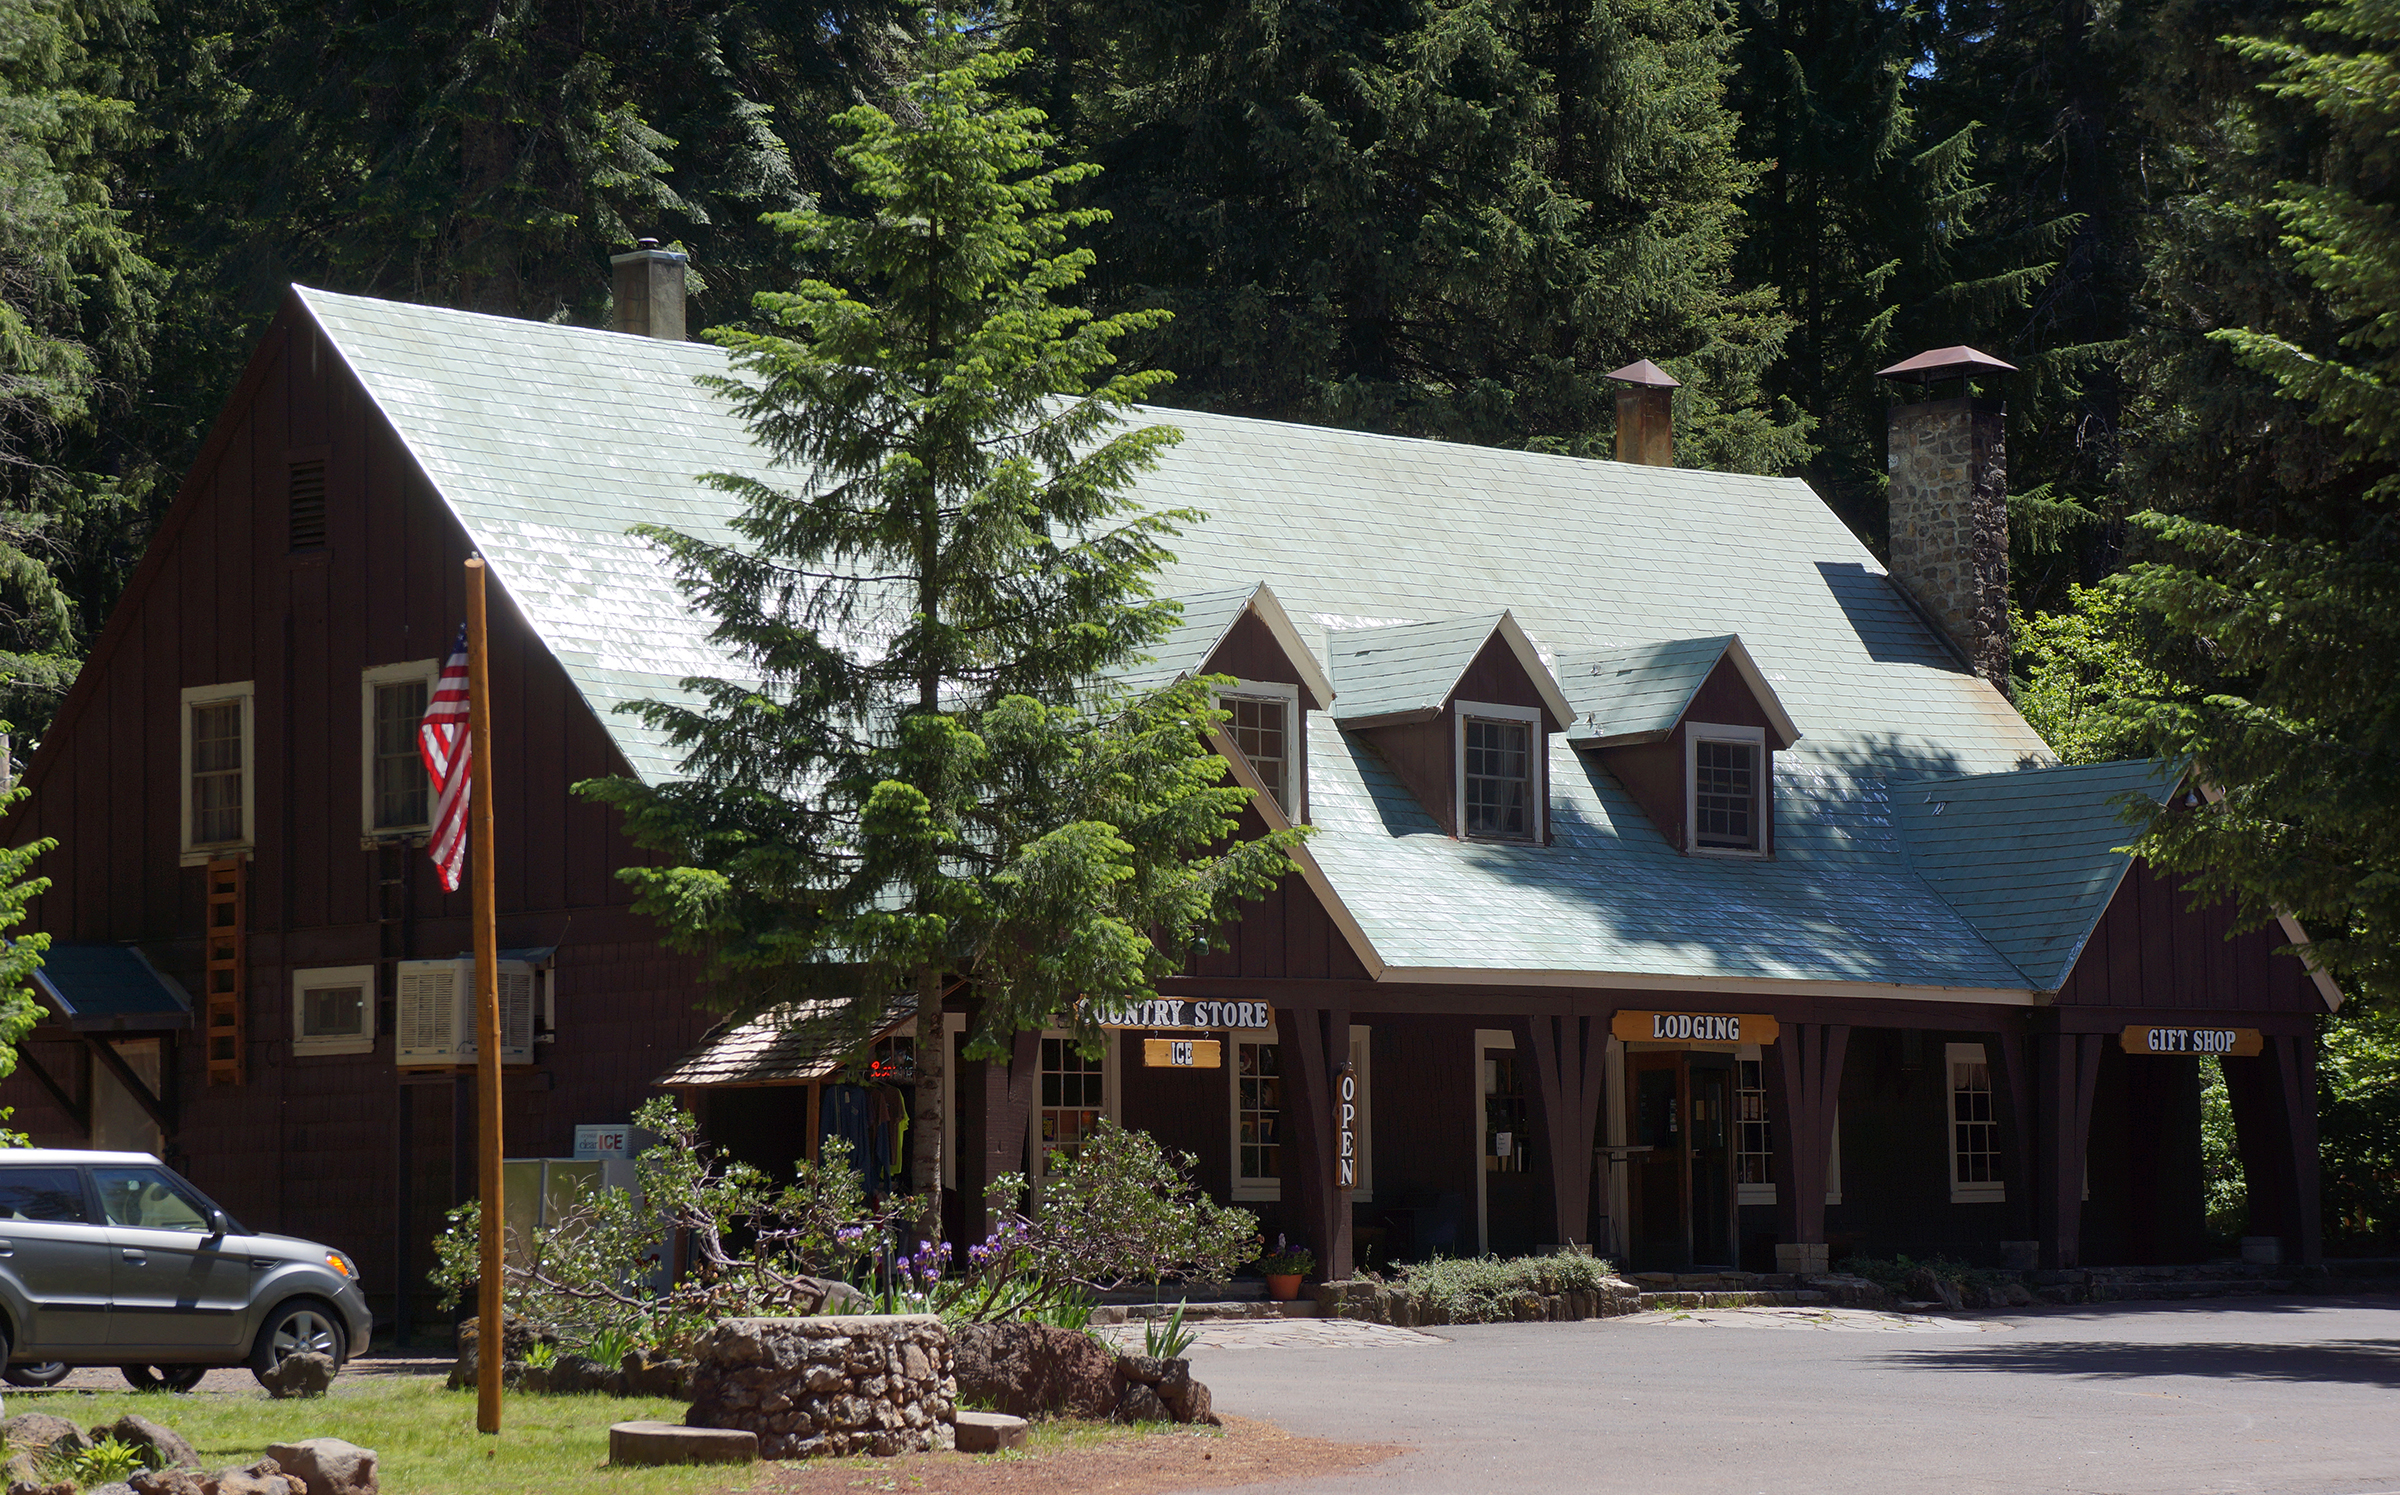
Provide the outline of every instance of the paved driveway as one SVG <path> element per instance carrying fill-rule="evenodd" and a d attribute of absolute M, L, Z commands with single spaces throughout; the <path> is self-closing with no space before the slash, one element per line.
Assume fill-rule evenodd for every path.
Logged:
<path fill-rule="evenodd" d="M 1647 1495 L 2069 1492 L 2175 1495 L 2250 1492 L 2400 1493 L 2400 1301 L 2364 1299 L 2109 1306 L 1935 1321 L 1797 1311 L 1658 1315 L 1577 1325 L 1500 1325 L 1444 1329 L 1442 1345 L 1201 1343 L 1192 1353 L 1222 1410 L 1269 1418 L 1300 1434 L 1408 1444 L 1418 1451 L 1367 1473 L 1277 1490 L 1409 1492 L 1642 1492 Z"/>

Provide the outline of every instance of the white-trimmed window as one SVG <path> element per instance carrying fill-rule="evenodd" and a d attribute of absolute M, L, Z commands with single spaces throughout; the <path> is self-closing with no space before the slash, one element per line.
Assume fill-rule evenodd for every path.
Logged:
<path fill-rule="evenodd" d="M 361 676 L 361 773 L 362 834 L 371 839 L 424 833 L 430 829 L 432 795 L 416 737 L 439 672 L 439 661 L 429 659 L 366 669 Z"/>
<path fill-rule="evenodd" d="M 1113 1032 L 1106 1035 L 1101 1056 L 1086 1059 L 1071 1032 L 1046 1030 L 1039 1041 L 1039 1070 L 1034 1103 L 1028 1110 L 1029 1146 L 1036 1182 L 1056 1176 L 1051 1161 L 1054 1154 L 1073 1155 L 1103 1117 L 1116 1119 L 1118 1038 Z"/>
<path fill-rule="evenodd" d="M 255 843 L 254 740 L 254 683 L 238 683 L 184 688 L 180 698 L 182 751 L 181 834 L 182 861 L 196 865 L 230 852 L 250 849 Z"/>
<path fill-rule="evenodd" d="M 1232 1043 L 1234 1073 L 1229 1092 L 1232 1120 L 1232 1198 L 1239 1200 L 1275 1200 L 1281 1198 L 1284 1080 L 1280 1045 L 1271 1041 L 1255 1041 L 1236 1037 Z M 1349 1059 L 1358 1081 L 1355 1132 L 1357 1147 L 1357 1181 L 1351 1197 L 1358 1202 L 1373 1201 L 1373 1148 L 1371 1058 L 1371 1029 L 1363 1024 L 1350 1027 Z"/>
<path fill-rule="evenodd" d="M 1737 1129 L 1736 1134 L 1737 1204 L 1774 1206 L 1778 1201 L 1774 1167 L 1772 1120 L 1766 1091 L 1764 1050 L 1762 1045 L 1742 1045 L 1737 1049 L 1736 1074 Z M 1840 1116 L 1837 1109 L 1829 1133 L 1824 1202 L 1828 1205 L 1842 1204 Z"/>
<path fill-rule="evenodd" d="M 1288 820 L 1297 823 L 1303 820 L 1304 785 L 1301 722 L 1298 687 L 1287 683 L 1244 681 L 1219 694 L 1219 703 L 1229 714 L 1224 724 L 1226 732 L 1265 785 Z"/>
<path fill-rule="evenodd" d="M 362 1054 L 372 1052 L 375 1040 L 376 998 L 375 968 L 371 966 L 303 969 L 293 973 L 292 1051 L 296 1054 Z"/>
<path fill-rule="evenodd" d="M 1693 724 L 1686 730 L 1686 840 L 1688 849 L 1704 854 L 1763 855 L 1766 848 L 1768 758 L 1763 728 Z"/>
<path fill-rule="evenodd" d="M 1953 1043 L 1945 1046 L 1948 1099 L 1948 1120 L 1951 1196 L 1952 1203 L 1991 1203 L 2005 1200 L 1999 1132 L 1989 1063 L 1984 1045 L 1977 1043 Z"/>
<path fill-rule="evenodd" d="M 1539 709 L 1460 701 L 1454 706 L 1458 726 L 1453 756 L 1457 766 L 1456 797 L 1460 835 L 1468 838 L 1540 842 L 1543 836 L 1544 788 L 1542 772 L 1546 745 Z"/>

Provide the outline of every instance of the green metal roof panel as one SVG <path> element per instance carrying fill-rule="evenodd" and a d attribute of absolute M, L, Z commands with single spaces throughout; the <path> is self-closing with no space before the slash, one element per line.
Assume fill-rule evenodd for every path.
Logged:
<path fill-rule="evenodd" d="M 2152 762 L 2123 762 L 1951 778 L 1908 784 L 1897 796 L 1911 864 L 1919 878 L 1970 922 L 2040 990 L 2055 990 L 2063 984 L 2131 863 L 2121 848 L 2137 834 L 2121 813 L 2130 801 L 2156 803 L 2173 790 L 2177 775 L 2170 766 Z"/>
<path fill-rule="evenodd" d="M 1326 650 L 1336 697 L 1333 710 L 1338 721 L 1351 722 L 1437 713 L 1450 698 L 1462 676 L 1501 624 L 1500 612 L 1428 622 L 1340 630 L 1327 635 Z"/>
<path fill-rule="evenodd" d="M 2000 946 L 2038 956 L 2052 915 L 2028 885 L 2013 912 L 1930 860 L 1912 860 L 1897 820 L 1918 780 L 1998 776 L 2055 762 L 2035 733 L 1900 600 L 1876 561 L 1801 481 L 1580 459 L 1152 408 L 1184 437 L 1140 483 L 1141 503 L 1208 514 L 1176 540 L 1158 589 L 1206 608 L 1265 583 L 1335 681 L 1343 717 L 1380 702 L 1421 708 L 1460 649 L 1466 664 L 1506 607 L 1546 662 L 1736 635 L 1806 739 L 1777 756 L 1778 856 L 1762 863 L 1678 856 L 1601 768 L 1553 742 L 1556 845 L 1518 848 L 1448 840 L 1363 749 L 1313 720 L 1311 806 L 1325 826 L 1313 852 L 1389 963 L 1814 978 L 2024 988 Z M 717 348 L 306 291 L 299 294 L 639 773 L 655 781 L 678 773 L 673 753 L 616 704 L 680 695 L 684 676 L 740 676 L 652 548 L 625 531 L 646 520 L 726 539 L 732 500 L 695 480 L 712 469 L 780 480 L 728 407 L 693 381 L 727 367 Z M 2059 834 L 2078 845 L 2122 840 L 2111 811 L 2086 798 L 2052 808 L 2090 822 Z M 1337 655 L 1361 629 L 1402 629 L 1425 646 L 1411 656 Z M 1934 875 L 1981 913 L 1965 918 L 1935 892 Z"/>
<path fill-rule="evenodd" d="M 1673 730 L 1694 696 L 1730 645 L 1734 636 L 1722 635 L 1706 638 L 1662 641 L 1623 649 L 1562 654 L 1557 677 L 1579 714 L 1568 735 L 1574 740 L 1632 740 L 1665 735 Z"/>

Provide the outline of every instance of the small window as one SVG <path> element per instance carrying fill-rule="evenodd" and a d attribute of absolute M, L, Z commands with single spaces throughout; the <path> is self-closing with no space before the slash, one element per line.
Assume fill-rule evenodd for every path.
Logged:
<path fill-rule="evenodd" d="M 1528 840 L 1533 834 L 1533 785 L 1530 744 L 1532 729 L 1529 723 L 1471 718 L 1465 722 L 1464 819 L 1467 836 Z"/>
<path fill-rule="evenodd" d="M 291 462 L 288 471 L 289 548 L 295 552 L 321 549 L 327 538 L 326 462 L 320 459 Z"/>
<path fill-rule="evenodd" d="M 1238 1199 L 1280 1199 L 1281 1159 L 1279 1125 L 1282 1107 L 1280 1046 L 1274 1042 L 1235 1041 L 1233 1196 Z"/>
<path fill-rule="evenodd" d="M 1696 725 L 1688 730 L 1686 756 L 1688 847 L 1696 852 L 1763 855 L 1768 845 L 1765 829 L 1768 755 L 1762 729 Z"/>
<path fill-rule="evenodd" d="M 2005 1186 L 2001 1168 L 2000 1143 L 1989 1064 L 1983 1044 L 1950 1044 L 1945 1047 L 1949 1082 L 1949 1143 L 1951 1170 L 1951 1199 L 1953 1203 L 1987 1203 L 2005 1200 Z"/>
<path fill-rule="evenodd" d="M 0 1220 L 76 1223 L 88 1220 L 86 1198 L 80 1173 L 75 1168 L 0 1168 Z"/>
<path fill-rule="evenodd" d="M 253 800 L 252 685 L 246 683 L 185 689 L 182 694 L 184 762 L 182 848 L 187 862 L 204 862 L 227 851 L 245 849 L 252 844 L 255 807 Z"/>
<path fill-rule="evenodd" d="M 1736 1177 L 1740 1204 L 1775 1204 L 1772 1168 L 1773 1155 L 1772 1130 L 1767 1107 L 1763 1058 L 1745 1057 L 1737 1059 L 1736 1118 Z"/>
<path fill-rule="evenodd" d="M 106 1223 L 119 1227 L 170 1230 L 206 1235 L 213 1231 L 205 1208 L 161 1169 L 135 1167 L 94 1167 L 91 1174 L 100 1196 Z"/>
<path fill-rule="evenodd" d="M 1114 1047 L 1113 1036 L 1100 1058 L 1085 1058 L 1072 1036 L 1049 1034 L 1041 1040 L 1040 1096 L 1033 1119 L 1033 1150 L 1039 1177 L 1056 1176 L 1051 1160 L 1055 1154 L 1073 1158 L 1083 1140 L 1094 1133 L 1102 1116 L 1109 1114 L 1108 1057 Z"/>
<path fill-rule="evenodd" d="M 1219 697 L 1219 704 L 1228 714 L 1223 728 L 1250 767 L 1257 774 L 1286 818 L 1296 823 L 1304 818 L 1301 725 L 1298 687 L 1283 683 L 1239 680 Z"/>
<path fill-rule="evenodd" d="M 362 833 L 369 840 L 423 833 L 430 829 L 431 795 L 417 736 L 438 673 L 439 661 L 423 660 L 368 669 L 362 673 L 361 718 L 362 764 Z"/>
<path fill-rule="evenodd" d="M 305 1054 L 358 1054 L 371 1052 L 374 1046 L 375 1014 L 375 969 L 369 966 L 304 970 L 294 972 L 293 1052 Z"/>

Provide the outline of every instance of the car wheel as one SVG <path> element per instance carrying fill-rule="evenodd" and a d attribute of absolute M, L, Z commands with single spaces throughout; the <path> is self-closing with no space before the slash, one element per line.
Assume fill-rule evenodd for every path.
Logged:
<path fill-rule="evenodd" d="M 35 1364 L 11 1365 L 0 1371 L 0 1378 L 12 1385 L 36 1388 L 53 1386 L 70 1374 L 70 1367 L 61 1362 L 47 1362 Z"/>
<path fill-rule="evenodd" d="M 188 1365 L 164 1366 L 128 1365 L 120 1367 L 121 1373 L 135 1391 L 164 1391 L 174 1393 L 189 1393 L 197 1386 L 206 1373 L 208 1367 Z"/>
<path fill-rule="evenodd" d="M 267 1318 L 254 1345 L 249 1364 L 255 1375 L 264 1376 L 289 1356 L 308 1352 L 329 1356 L 337 1368 L 346 1360 L 345 1334 L 335 1309 L 314 1299 L 299 1299 L 277 1307 Z"/>

